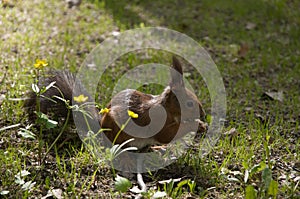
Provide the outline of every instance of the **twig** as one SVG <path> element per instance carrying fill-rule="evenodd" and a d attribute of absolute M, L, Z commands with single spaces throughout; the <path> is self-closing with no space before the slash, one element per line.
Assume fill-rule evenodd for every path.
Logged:
<path fill-rule="evenodd" d="M 1 128 L 0 127 L 0 131 L 2 131 L 13 128 L 17 127 L 21 125 L 19 122 L 18 124 L 16 124 L 8 126 Z"/>

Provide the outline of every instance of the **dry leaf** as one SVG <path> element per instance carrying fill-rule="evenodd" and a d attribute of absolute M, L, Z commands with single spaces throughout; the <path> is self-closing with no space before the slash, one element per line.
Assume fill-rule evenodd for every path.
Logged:
<path fill-rule="evenodd" d="M 80 6 L 81 2 L 81 0 L 66 0 L 67 5 L 68 3 L 68 8 L 76 7 Z"/>
<path fill-rule="evenodd" d="M 248 44 L 244 43 L 240 45 L 240 50 L 239 48 L 238 55 L 241 57 L 245 57 L 249 50 L 249 48 Z"/>
<path fill-rule="evenodd" d="M 283 102 L 283 97 L 284 99 L 283 92 L 281 91 L 277 91 L 279 92 L 264 92 L 264 94 L 262 96 L 263 99 L 268 100 L 276 100 L 282 102 Z"/>
<path fill-rule="evenodd" d="M 247 30 L 251 30 L 255 28 L 256 28 L 256 24 L 251 22 L 249 22 L 246 24 L 246 28 Z"/>
<path fill-rule="evenodd" d="M 1 94 L 0 97 L 0 106 L 2 104 L 5 99 L 6 98 L 4 94 Z"/>
<path fill-rule="evenodd" d="M 234 128 L 232 128 L 228 131 L 224 132 L 224 135 L 229 136 L 236 136 L 240 133 Z"/>

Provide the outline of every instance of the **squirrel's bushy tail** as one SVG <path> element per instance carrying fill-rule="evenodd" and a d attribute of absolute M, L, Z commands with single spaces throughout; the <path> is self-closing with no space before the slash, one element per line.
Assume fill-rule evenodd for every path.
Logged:
<path fill-rule="evenodd" d="M 82 84 L 77 82 L 75 85 L 76 76 L 68 71 L 51 71 L 47 77 L 43 77 L 39 79 L 38 84 L 39 88 L 45 87 L 54 82 L 55 82 L 54 86 L 48 89 L 43 95 L 39 97 L 32 91 L 29 95 L 29 99 L 25 101 L 25 107 L 27 110 L 31 119 L 37 118 L 35 112 L 37 109 L 37 103 L 39 103 L 40 111 L 46 114 L 52 114 L 58 118 L 66 117 L 68 112 L 67 106 L 63 101 L 56 98 L 53 96 L 57 96 L 66 100 L 69 100 L 71 106 L 75 104 L 71 104 L 74 96 L 78 96 L 82 94 L 88 98 L 85 103 L 93 103 L 94 101 L 92 97 L 86 90 Z M 90 114 L 89 121 L 95 122 L 99 123 L 100 118 L 99 117 L 98 110 L 95 105 L 85 106 L 86 111 Z M 76 117 L 82 117 L 82 114 L 76 114 Z"/>

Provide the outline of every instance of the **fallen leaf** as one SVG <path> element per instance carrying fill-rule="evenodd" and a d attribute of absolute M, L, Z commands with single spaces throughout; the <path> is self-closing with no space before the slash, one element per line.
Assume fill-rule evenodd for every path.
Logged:
<path fill-rule="evenodd" d="M 2 104 L 5 99 L 6 98 L 4 94 L 3 94 L 1 95 L 0 96 L 0 106 Z"/>
<path fill-rule="evenodd" d="M 255 117 L 261 120 L 261 121 L 265 121 L 265 117 L 258 113 L 255 113 Z"/>
<path fill-rule="evenodd" d="M 279 92 L 264 92 L 262 96 L 263 99 L 268 100 L 274 100 L 278 101 L 283 102 L 283 97 L 284 99 L 283 92 L 281 91 L 277 91 Z"/>
<path fill-rule="evenodd" d="M 247 30 L 251 30 L 255 28 L 256 28 L 257 25 L 255 23 L 249 22 L 246 24 L 246 28 Z"/>
<path fill-rule="evenodd" d="M 152 197 L 153 198 L 162 198 L 168 195 L 167 194 L 167 193 L 163 191 L 164 192 L 158 191 L 157 192 L 156 191 Z"/>
<path fill-rule="evenodd" d="M 1 192 L 0 190 L 0 195 L 6 195 L 10 192 L 7 190 L 2 190 Z"/>
<path fill-rule="evenodd" d="M 61 199 L 62 197 L 62 190 L 60 189 L 55 189 L 51 190 L 48 190 L 47 195 L 42 197 L 41 199 L 54 198 L 54 197 L 58 199 Z"/>
<path fill-rule="evenodd" d="M 240 48 L 238 52 L 239 57 L 245 57 L 249 50 L 249 48 L 248 44 L 244 43 L 240 45 Z"/>
<path fill-rule="evenodd" d="M 251 107 L 245 107 L 244 110 L 246 111 L 250 111 L 254 109 Z"/>
<path fill-rule="evenodd" d="M 66 0 L 67 5 L 68 3 L 68 8 L 76 7 L 80 6 L 80 5 L 82 1 L 80 0 Z"/>
<path fill-rule="evenodd" d="M 54 189 L 51 191 L 53 195 L 54 196 L 58 199 L 62 199 L 62 189 Z"/>
<path fill-rule="evenodd" d="M 229 137 L 229 139 L 233 139 L 231 138 L 238 136 L 240 132 L 238 132 L 235 128 L 231 128 L 231 129 L 223 133 L 223 136 Z"/>
<path fill-rule="evenodd" d="M 120 35 L 120 32 L 118 31 L 113 31 L 111 32 L 112 36 L 116 36 L 115 37 Z"/>
<path fill-rule="evenodd" d="M 228 131 L 224 132 L 224 135 L 234 136 L 238 134 L 238 131 L 234 128 L 232 128 Z"/>

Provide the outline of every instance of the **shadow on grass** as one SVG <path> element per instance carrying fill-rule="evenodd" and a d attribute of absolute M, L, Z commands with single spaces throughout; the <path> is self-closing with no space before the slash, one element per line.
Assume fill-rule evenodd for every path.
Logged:
<path fill-rule="evenodd" d="M 282 23 L 294 23 L 290 19 L 293 14 L 290 10 L 289 5 L 283 1 L 272 1 L 254 0 L 236 1 L 228 0 L 224 1 L 212 0 L 204 0 L 200 1 L 194 0 L 189 1 L 177 0 L 175 1 L 171 0 L 157 1 L 157 2 L 142 0 L 136 0 L 132 1 L 128 0 L 121 1 L 113 0 L 90 0 L 90 1 L 101 5 L 111 13 L 117 26 L 123 29 L 129 29 L 144 26 L 161 26 L 170 28 L 186 34 L 198 40 L 208 36 L 215 39 L 218 38 L 222 40 L 247 40 L 258 36 L 250 33 L 248 28 L 252 28 L 249 24 L 255 24 L 261 35 L 265 34 L 266 24 L 272 24 L 272 26 Z"/>

